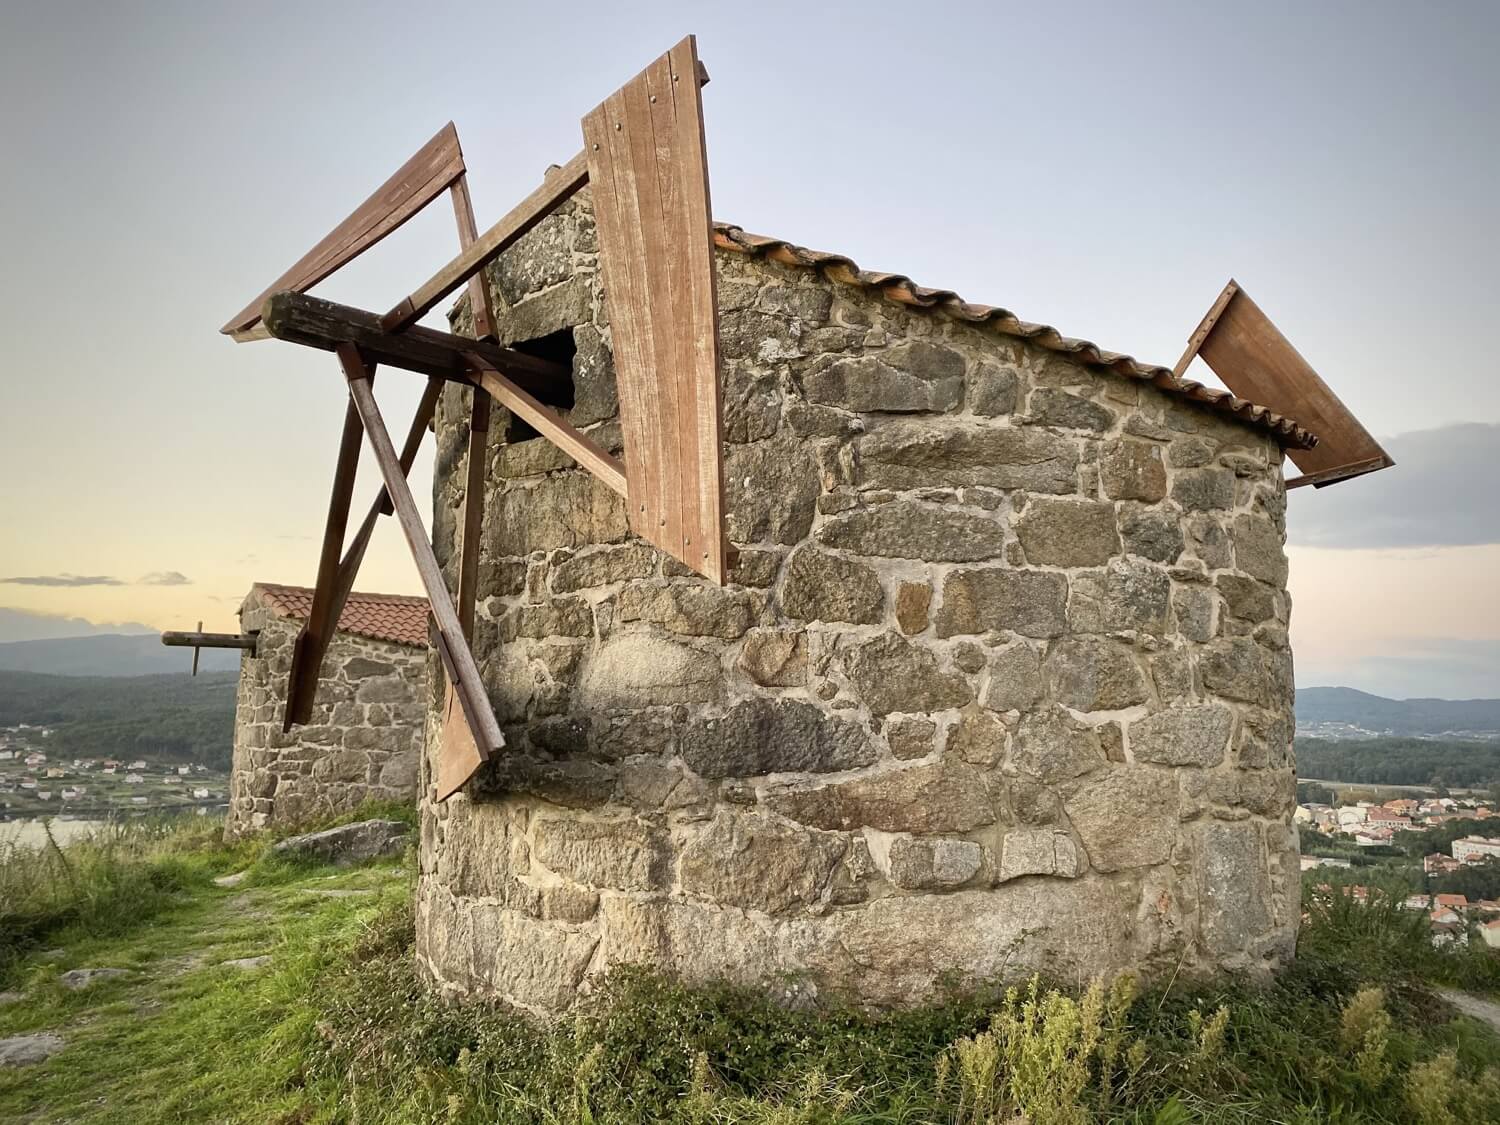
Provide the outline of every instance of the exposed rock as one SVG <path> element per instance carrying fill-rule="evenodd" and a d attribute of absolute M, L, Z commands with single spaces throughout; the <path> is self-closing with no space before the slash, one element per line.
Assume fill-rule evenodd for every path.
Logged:
<path fill-rule="evenodd" d="M 696 719 L 683 733 L 681 755 L 691 768 L 705 778 L 751 777 L 780 772 L 825 772 L 855 768 L 873 762 L 877 751 L 860 726 L 832 717 L 813 704 L 799 700 L 751 698 L 740 702 L 721 717 Z"/>
<path fill-rule="evenodd" d="M 1022 641 L 995 651 L 991 656 L 989 678 L 981 699 L 983 705 L 997 711 L 1026 710 L 1035 702 L 1041 693 L 1041 675 L 1040 660 L 1035 649 Z"/>
<path fill-rule="evenodd" d="M 59 1036 L 52 1033 L 32 1034 L 0 1038 L 0 1068 L 8 1068 L 39 1064 L 64 1049 L 65 1041 Z"/>
<path fill-rule="evenodd" d="M 1163 571 L 1153 565 L 1132 559 L 1112 560 L 1102 571 L 1085 572 L 1074 576 L 1068 614 L 1068 623 L 1076 633 L 1095 633 L 1134 630 L 1158 636 L 1166 635 L 1169 627 L 1171 580 Z"/>
<path fill-rule="evenodd" d="M 873 713 L 928 711 L 964 706 L 973 694 L 961 673 L 941 671 L 932 652 L 903 638 L 895 632 L 887 632 L 878 637 L 853 647 L 844 654 L 844 669 L 860 697 Z"/>
<path fill-rule="evenodd" d="M 980 362 L 969 379 L 968 408 L 974 414 L 989 416 L 1009 414 L 1016 409 L 1019 391 L 1019 375 L 1014 369 L 987 362 Z"/>
<path fill-rule="evenodd" d="M 716 701 L 723 692 L 722 672 L 717 661 L 690 647 L 647 634 L 630 633 L 612 636 L 589 658 L 579 684 L 578 697 L 589 710 L 659 706 L 669 704 Z"/>
<path fill-rule="evenodd" d="M 1251 823 L 1229 824 L 1209 820 L 1200 827 L 1198 838 L 1199 855 L 1198 876 L 1203 938 L 1210 950 L 1218 955 L 1230 954 L 1243 949 L 1270 928 L 1272 920 L 1269 899 L 1268 877 L 1259 828 Z"/>
<path fill-rule="evenodd" d="M 219 963 L 220 967 L 232 968 L 241 971 L 251 971 L 261 968 L 270 963 L 271 955 L 259 955 L 223 961 Z"/>
<path fill-rule="evenodd" d="M 610 546 L 581 553 L 551 567 L 551 586 L 554 592 L 564 593 L 636 578 L 648 577 L 654 572 L 657 554 L 645 545 L 630 543 L 617 546 Z"/>
<path fill-rule="evenodd" d="M 948 347 L 925 342 L 914 342 L 855 358 L 841 359 L 806 376 L 803 381 L 805 395 L 810 402 L 837 406 L 860 412 L 906 412 L 943 411 L 955 408 L 961 402 L 965 364 L 962 355 Z"/>
<path fill-rule="evenodd" d="M 1233 714 L 1229 708 L 1219 703 L 1168 709 L 1131 723 L 1129 729 L 1131 751 L 1137 760 L 1175 766 L 1213 767 L 1224 760 L 1233 723 Z"/>
<path fill-rule="evenodd" d="M 934 484 L 947 487 L 980 485 L 1005 489 L 1019 488 L 1041 493 L 1071 493 L 1077 490 L 1078 451 L 1073 442 L 1039 428 L 951 423 L 900 421 L 880 426 L 857 440 L 859 481 L 864 487 L 904 489 Z"/>
<path fill-rule="evenodd" d="M 997 881 L 1002 882 L 1028 875 L 1052 875 L 1064 878 L 1075 878 L 1083 871 L 1075 843 L 1067 833 L 1049 829 L 1015 829 L 1006 833 L 1003 839 Z"/>
<path fill-rule="evenodd" d="M 1023 715 L 1015 736 L 1011 764 L 1019 772 L 1047 784 L 1054 784 L 1084 775 L 1104 766 L 1105 759 L 1096 730 L 1073 717 L 1061 707 L 1054 706 Z"/>
<path fill-rule="evenodd" d="M 1105 502 L 1060 500 L 1036 498 L 1029 501 L 1014 527 L 1031 565 L 1054 565 L 1066 567 L 1101 565 L 1121 551 L 1121 542 L 1116 526 L 1113 505 Z"/>
<path fill-rule="evenodd" d="M 498 490 L 485 518 L 486 548 L 495 556 L 527 554 L 533 551 L 617 541 L 626 538 L 628 530 L 623 500 L 589 473 L 576 471 L 546 478 L 533 487 Z"/>
<path fill-rule="evenodd" d="M 773 810 L 814 828 L 845 830 L 868 826 L 880 831 L 918 833 L 962 833 L 995 822 L 995 810 L 982 773 L 963 763 L 941 762 L 888 770 L 877 774 L 827 784 L 813 789 L 783 791 L 769 795 L 765 801 Z"/>
<path fill-rule="evenodd" d="M 999 764 L 1004 756 L 1010 737 L 1005 726 L 994 713 L 972 704 L 961 712 L 959 720 L 949 732 L 946 753 L 971 764 L 989 767 Z"/>
<path fill-rule="evenodd" d="M 807 644 L 805 631 L 798 629 L 771 629 L 753 629 L 746 637 L 739 659 L 739 667 L 751 679 L 762 686 L 783 687 L 804 686 L 807 681 Z"/>
<path fill-rule="evenodd" d="M 715 586 L 702 582 L 663 585 L 637 584 L 626 586 L 620 593 L 616 609 L 621 620 L 627 622 L 643 620 L 680 635 L 716 637 L 722 640 L 732 640 L 743 635 L 754 619 L 755 609 L 749 593 L 739 588 Z"/>
<path fill-rule="evenodd" d="M 814 516 L 819 487 L 817 467 L 813 452 L 805 441 L 780 438 L 730 447 L 725 458 L 724 475 L 726 526 L 730 539 L 737 543 L 771 542 L 795 545 L 808 535 Z"/>
<path fill-rule="evenodd" d="M 21 991 L 8 990 L 6 991 L 0 991 L 0 1007 L 6 1006 L 17 1003 L 25 999 L 26 994 Z"/>
<path fill-rule="evenodd" d="M 1171 495 L 1183 510 L 1188 512 L 1224 510 L 1234 507 L 1234 477 L 1231 472 L 1215 468 L 1180 471 L 1175 475 Z"/>
<path fill-rule="evenodd" d="M 1249 637 L 1228 637 L 1219 639 L 1204 647 L 1199 664 L 1205 688 L 1229 699 L 1268 705 L 1272 702 L 1272 685 L 1264 650 Z"/>
<path fill-rule="evenodd" d="M 873 624 L 880 620 L 884 602 L 883 589 L 874 571 L 863 563 L 818 551 L 809 547 L 801 547 L 790 556 L 781 596 L 783 608 L 789 616 L 806 620 L 842 621 L 859 624 Z"/>
<path fill-rule="evenodd" d="M 309 834 L 289 837 L 276 843 L 271 850 L 275 854 L 347 866 L 380 858 L 399 856 L 404 852 L 409 839 L 408 826 L 402 822 L 376 819 L 348 824 Z"/>
<path fill-rule="evenodd" d="M 1181 525 L 1172 513 L 1158 510 L 1127 510 L 1122 514 L 1120 525 L 1123 547 L 1126 552 L 1160 563 L 1176 563 L 1184 548 L 1184 537 Z"/>
<path fill-rule="evenodd" d="M 90 987 L 96 982 L 128 976 L 128 970 L 113 968 L 79 968 L 62 973 L 58 978 L 63 987 L 72 991 L 79 991 Z"/>
<path fill-rule="evenodd" d="M 1030 419 L 1035 424 L 1093 431 L 1101 433 L 1108 430 L 1114 423 L 1114 415 L 1107 407 L 1057 388 L 1040 388 L 1031 394 L 1029 404 Z"/>
<path fill-rule="evenodd" d="M 1270 587 L 1254 579 L 1232 574 L 1221 574 L 1215 577 L 1215 584 L 1231 616 L 1252 622 L 1260 622 L 1272 619 L 1275 615 L 1275 591 Z"/>
<path fill-rule="evenodd" d="M 1173 591 L 1171 600 L 1177 631 L 1188 640 L 1198 643 L 1205 643 L 1213 638 L 1215 631 L 1215 603 L 1212 593 L 1204 587 L 1179 587 Z"/>
<path fill-rule="evenodd" d="M 1278 588 L 1285 587 L 1288 574 L 1288 566 L 1280 531 L 1268 520 L 1254 515 L 1241 515 L 1234 520 L 1233 539 L 1235 562 L 1238 568 L 1251 576 Z"/>
<path fill-rule="evenodd" d="M 1100 461 L 1101 482 L 1106 496 L 1116 500 L 1134 500 L 1153 504 L 1165 498 L 1167 489 L 1166 471 L 1160 446 L 1146 442 L 1127 439 L 1121 439 L 1106 446 Z"/>
<path fill-rule="evenodd" d="M 1047 681 L 1052 696 L 1065 705 L 1079 711 L 1103 711 L 1123 709 L 1145 701 L 1149 695 L 1145 679 L 1130 649 L 1104 637 L 1094 636 L 1071 636 L 1059 639 L 1050 646 L 1046 662 Z"/>
<path fill-rule="evenodd" d="M 995 557 L 1004 549 L 1005 534 L 1002 525 L 993 518 L 959 510 L 911 501 L 898 501 L 852 512 L 819 528 L 818 539 L 829 546 L 846 549 L 862 555 L 920 559 L 936 562 L 970 562 Z"/>
<path fill-rule="evenodd" d="M 1170 858 L 1177 822 L 1177 781 L 1173 772 L 1143 767 L 1114 766 L 1064 799 L 1064 808 L 1087 853 L 1091 865 L 1098 871 L 1109 872 L 1166 862 Z"/>
<path fill-rule="evenodd" d="M 938 637 L 981 633 L 992 630 L 1009 630 L 1031 637 L 1044 638 L 1057 636 L 1064 632 L 1067 600 L 1067 581 L 1064 575 L 1055 572 L 1015 569 L 988 568 L 952 571 L 945 577 L 941 603 L 935 621 Z"/>
<path fill-rule="evenodd" d="M 532 856 L 549 869 L 579 884 L 625 890 L 648 890 L 661 888 L 665 881 L 669 862 L 667 846 L 659 831 L 636 819 L 607 820 L 545 817 L 538 819 L 533 831 Z"/>
<path fill-rule="evenodd" d="M 898 759 L 907 760 L 925 757 L 933 751 L 937 724 L 931 720 L 917 716 L 896 716 L 888 720 L 884 728 L 884 733 L 893 756 Z"/>
<path fill-rule="evenodd" d="M 885 873 L 893 885 L 908 890 L 949 890 L 960 886 L 977 874 L 982 863 L 982 850 L 978 844 L 961 839 L 900 836 L 891 841 L 886 853 Z"/>
<path fill-rule="evenodd" d="M 230 888 L 238 886 L 249 874 L 249 870 L 244 870 L 237 872 L 214 878 L 213 881 L 215 885 L 226 888 Z"/>
<path fill-rule="evenodd" d="M 720 810 L 705 829 L 691 839 L 682 852 L 678 870 L 682 892 L 726 905 L 739 906 L 775 914 L 812 905 L 819 899 L 846 844 L 839 837 L 776 821 L 765 816 Z"/>
<path fill-rule="evenodd" d="M 908 635 L 920 633 L 926 629 L 932 596 L 932 587 L 925 582 L 910 582 L 902 581 L 897 588 L 895 612 L 897 623 L 902 632 Z"/>

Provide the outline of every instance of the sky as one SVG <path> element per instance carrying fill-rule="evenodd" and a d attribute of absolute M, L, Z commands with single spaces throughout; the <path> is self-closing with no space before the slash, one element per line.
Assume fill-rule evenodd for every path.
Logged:
<path fill-rule="evenodd" d="M 1343 684 L 1391 696 L 1500 697 L 1500 384 L 1487 340 L 1499 300 L 1500 4 L 1406 3 L 690 4 L 259 3 L 6 1 L 0 8 L 0 605 L 0 642 L 104 628 L 236 628 L 235 610 L 254 579 L 311 584 L 343 411 L 342 382 L 329 356 L 272 342 L 235 346 L 216 329 L 335 224 L 448 119 L 458 124 L 481 230 L 580 148 L 579 118 L 685 33 L 694 31 L 712 80 L 704 99 L 715 217 L 901 273 L 1153 362 L 1171 364 L 1228 276 L 1237 279 L 1396 458 L 1397 468 L 1326 489 L 1293 492 L 1289 519 L 1298 684 Z M 363 308 L 387 309 L 456 252 L 450 210 L 437 205 L 317 290 Z M 383 521 L 359 579 L 363 589 L 420 590 L 395 522 Z M 399 431 L 421 388 L 419 378 L 379 380 L 381 405 Z M 412 476 L 419 499 L 429 492 L 431 443 Z M 355 511 L 377 486 L 366 457 Z"/>

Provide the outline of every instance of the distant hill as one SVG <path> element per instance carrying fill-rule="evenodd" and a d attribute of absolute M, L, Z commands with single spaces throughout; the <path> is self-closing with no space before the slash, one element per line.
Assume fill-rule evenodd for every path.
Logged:
<path fill-rule="evenodd" d="M 1334 737 L 1341 733 L 1337 727 L 1349 728 L 1346 734 L 1383 734 L 1419 737 L 1466 735 L 1487 738 L 1500 738 L 1500 699 L 1450 700 L 1427 698 L 1395 700 L 1344 687 L 1299 688 L 1296 694 L 1296 713 L 1299 732 Z"/>
<path fill-rule="evenodd" d="M 107 757 L 154 756 L 227 768 L 231 755 L 238 674 L 220 671 L 192 677 L 188 674 L 96 677 L 48 675 L 0 670 L 0 727 L 26 723 L 53 729 L 46 742 L 48 749 L 80 756 Z"/>
<path fill-rule="evenodd" d="M 91 636 L 0 643 L 0 670 L 71 676 L 134 676 L 188 672 L 191 668 L 192 650 L 163 647 L 158 633 L 144 634 L 103 634 Z M 201 653 L 200 671 L 237 671 L 240 664 L 239 650 L 205 649 Z"/>

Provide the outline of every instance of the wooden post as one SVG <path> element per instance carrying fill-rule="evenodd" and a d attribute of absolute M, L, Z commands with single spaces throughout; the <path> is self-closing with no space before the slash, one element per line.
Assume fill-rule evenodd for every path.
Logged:
<path fill-rule="evenodd" d="M 427 593 L 437 634 L 438 647 L 472 737 L 479 764 L 503 747 L 504 740 L 472 654 L 464 635 L 440 568 L 371 388 L 369 369 L 353 344 L 342 344 L 336 349 L 347 378 L 350 394 L 372 448 L 421 579 Z"/>
<path fill-rule="evenodd" d="M 361 420 L 352 400 L 346 410 L 311 609 L 294 645 L 283 725 L 284 732 L 310 721 L 322 660 L 337 624 L 337 616 L 334 612 L 335 584 L 345 537 L 361 441 Z"/>
<path fill-rule="evenodd" d="M 487 443 L 491 412 L 491 401 L 488 393 L 478 386 L 472 392 L 473 400 L 470 419 L 458 589 L 458 614 L 464 637 L 473 643 L 473 622 L 478 591 L 478 571 L 487 461 Z"/>

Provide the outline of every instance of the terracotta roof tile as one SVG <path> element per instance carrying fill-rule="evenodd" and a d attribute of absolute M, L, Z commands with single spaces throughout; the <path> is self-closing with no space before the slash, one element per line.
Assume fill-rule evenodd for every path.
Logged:
<path fill-rule="evenodd" d="M 1308 449 L 1317 444 L 1317 437 L 1289 418 L 1222 390 L 1174 376 L 1170 368 L 1143 363 L 1127 355 L 1107 351 L 1088 341 L 1065 337 L 1049 325 L 1026 323 L 1004 308 L 968 303 L 953 291 L 920 286 L 904 275 L 861 270 L 850 258 L 835 253 L 811 250 L 779 239 L 751 234 L 732 224 L 714 223 L 715 247 L 775 261 L 781 264 L 814 269 L 831 280 L 879 292 L 886 299 L 911 307 L 940 310 L 958 319 L 984 326 L 999 333 L 1019 338 L 1127 378 L 1148 382 L 1169 394 L 1188 399 L 1274 435 L 1282 445 Z"/>
<path fill-rule="evenodd" d="M 376 640 L 423 648 L 428 645 L 429 602 L 425 597 L 361 592 L 356 591 L 349 595 L 338 624 L 339 631 Z M 257 582 L 251 590 L 260 592 L 266 605 L 281 616 L 305 621 L 312 607 L 313 592 L 311 588 Z"/>

